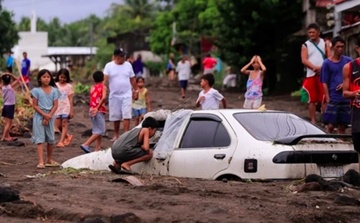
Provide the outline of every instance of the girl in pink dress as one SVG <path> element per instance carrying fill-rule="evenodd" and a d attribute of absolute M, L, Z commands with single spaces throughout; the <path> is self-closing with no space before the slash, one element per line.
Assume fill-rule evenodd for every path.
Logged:
<path fill-rule="evenodd" d="M 55 80 L 58 88 L 61 93 L 61 95 L 58 102 L 59 102 L 58 108 L 55 113 L 56 120 L 55 122 L 55 126 L 61 133 L 61 137 L 56 147 L 62 148 L 69 145 L 73 137 L 74 136 L 68 133 L 68 120 L 74 117 L 73 103 L 73 99 L 74 91 L 72 85 L 69 83 L 71 82 L 70 77 L 69 71 L 64 68 L 59 70 Z"/>

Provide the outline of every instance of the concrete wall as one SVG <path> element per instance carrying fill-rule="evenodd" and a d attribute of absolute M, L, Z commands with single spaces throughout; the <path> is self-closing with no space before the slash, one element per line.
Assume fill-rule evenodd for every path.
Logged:
<path fill-rule="evenodd" d="M 48 36 L 47 32 L 19 32 L 20 39 L 17 46 L 15 46 L 13 50 L 14 52 L 14 58 L 20 63 L 23 58 L 22 53 L 26 51 L 31 62 L 31 70 L 40 69 L 46 68 L 51 70 L 55 67 L 53 63 L 49 58 L 44 58 L 40 56 L 48 54 Z"/>

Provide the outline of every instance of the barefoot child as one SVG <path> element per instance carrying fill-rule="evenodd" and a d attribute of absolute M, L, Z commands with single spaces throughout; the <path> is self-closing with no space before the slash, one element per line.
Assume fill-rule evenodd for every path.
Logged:
<path fill-rule="evenodd" d="M 139 95 L 137 100 L 133 100 L 132 111 L 133 109 L 133 115 L 135 119 L 135 126 L 136 126 L 143 120 L 144 116 L 145 113 L 151 111 L 151 106 L 149 93 L 147 88 L 144 87 L 144 78 L 140 76 L 136 78 L 136 82 L 139 90 Z"/>
<path fill-rule="evenodd" d="M 199 107 L 201 106 L 202 110 L 217 109 L 219 109 L 219 104 L 221 100 L 224 109 L 225 107 L 226 109 L 227 105 L 226 100 L 223 95 L 213 88 L 212 87 L 215 81 L 214 78 L 213 74 L 204 74 L 201 78 L 200 86 L 204 89 L 199 94 L 198 98 L 196 102 L 196 106 Z"/>
<path fill-rule="evenodd" d="M 112 155 L 115 161 L 113 165 L 109 165 L 109 168 L 116 173 L 120 172 L 120 168 L 126 171 L 129 171 L 132 165 L 136 163 L 147 161 L 151 159 L 153 155 L 153 151 L 150 149 L 150 145 L 149 140 L 155 133 L 159 125 L 158 121 L 151 117 L 147 117 L 142 123 L 142 128 L 135 128 L 121 135 L 118 140 L 115 141 L 111 148 L 112 150 Z"/>
<path fill-rule="evenodd" d="M 1 140 L 2 141 L 14 141 L 18 139 L 10 136 L 9 132 L 12 125 L 12 121 L 14 117 L 15 110 L 16 96 L 15 92 L 12 88 L 19 84 L 19 82 L 17 78 L 11 74 L 6 73 L 2 75 L 1 76 L 2 85 L 1 88 L 2 90 L 3 102 L 2 117 L 4 117 L 5 123 L 3 133 Z M 15 80 L 11 83 L 12 79 Z"/>
<path fill-rule="evenodd" d="M 92 136 L 84 143 L 80 147 L 86 154 L 91 152 L 90 146 L 96 139 L 96 144 L 95 151 L 99 151 L 101 148 L 102 135 L 104 135 L 106 130 L 105 121 L 105 112 L 106 114 L 105 102 L 107 95 L 107 87 L 103 83 L 104 79 L 104 75 L 102 71 L 97 71 L 93 73 L 93 79 L 96 84 L 91 87 L 90 94 L 90 105 L 89 114 L 91 119 L 92 127 Z"/>
<path fill-rule="evenodd" d="M 61 94 L 59 100 L 58 104 L 58 108 L 55 113 L 56 120 L 55 121 L 55 126 L 61 133 L 61 137 L 56 147 L 62 148 L 69 145 L 73 137 L 72 135 L 68 134 L 68 120 L 74 117 L 73 104 L 73 99 L 74 91 L 72 85 L 69 83 L 71 82 L 69 72 L 67 69 L 63 68 L 58 71 L 55 81 L 58 88 Z"/>
<path fill-rule="evenodd" d="M 256 109 L 260 107 L 262 102 L 262 89 L 264 74 L 266 72 L 266 68 L 262 62 L 260 56 L 255 55 L 248 64 L 244 66 L 241 70 L 241 72 L 249 76 L 246 86 L 247 90 L 245 94 L 245 100 L 244 105 L 243 107 L 247 109 Z M 248 70 L 249 66 L 252 66 L 254 70 Z"/>
<path fill-rule="evenodd" d="M 35 112 L 33 116 L 32 142 L 37 145 L 38 163 L 37 168 L 42 169 L 46 166 L 50 167 L 59 166 L 59 164 L 52 159 L 53 147 L 55 143 L 54 122 L 55 117 L 54 114 L 57 109 L 58 105 L 58 100 L 60 96 L 60 93 L 56 86 L 55 82 L 49 70 L 44 69 L 39 71 L 37 79 L 38 81 L 39 87 L 36 87 L 31 90 L 32 101 Z M 44 143 L 47 143 L 47 160 L 44 166 L 43 147 Z"/>

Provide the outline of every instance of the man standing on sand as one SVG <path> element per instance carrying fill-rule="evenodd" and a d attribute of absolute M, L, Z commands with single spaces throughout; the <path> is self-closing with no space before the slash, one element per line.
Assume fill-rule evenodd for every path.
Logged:
<path fill-rule="evenodd" d="M 354 60 L 343 67 L 343 96 L 351 99 L 351 119 L 352 137 L 354 148 L 354 150 L 358 152 L 359 170 L 360 173 L 360 59 L 359 57 Z M 360 35 L 358 35 L 356 39 L 355 45 L 355 49 L 360 56 Z"/>
<path fill-rule="evenodd" d="M 23 52 L 23 59 L 21 65 L 21 73 L 25 82 L 29 87 L 30 84 L 30 74 L 31 74 L 30 72 L 31 62 L 27 57 L 27 52 Z"/>
<path fill-rule="evenodd" d="M 309 39 L 302 45 L 301 52 L 301 59 L 303 64 L 306 68 L 306 78 L 303 83 L 303 88 L 307 93 L 308 97 L 309 111 L 310 121 L 314 124 L 316 124 L 316 120 L 315 116 L 316 112 L 316 103 L 322 103 L 324 99 L 324 95 L 322 83 L 320 81 L 320 73 L 323 62 L 330 54 L 329 51 L 330 51 L 329 47 L 321 37 L 320 39 L 320 28 L 317 24 L 313 23 L 307 27 Z"/>
<path fill-rule="evenodd" d="M 129 131 L 130 127 L 130 120 L 132 117 L 132 100 L 137 99 L 139 90 L 136 83 L 135 76 L 132 66 L 129 62 L 125 61 L 126 54 L 121 47 L 114 50 L 113 56 L 113 60 L 111 62 L 107 63 L 104 69 L 104 84 L 109 83 L 109 120 L 114 122 L 114 136 L 111 141 L 115 141 L 120 135 L 119 133 L 120 127 L 120 122 L 122 119 L 123 123 L 124 131 Z"/>
<path fill-rule="evenodd" d="M 333 133 L 335 127 L 337 127 L 340 134 L 345 134 L 346 127 L 350 124 L 350 108 L 349 99 L 343 97 L 342 93 L 343 81 L 343 76 L 342 72 L 344 65 L 351 61 L 351 58 L 343 55 L 345 47 L 345 40 L 339 36 L 337 36 L 332 39 L 331 49 L 333 50 L 333 54 L 329 58 L 325 60 L 322 66 L 321 71 L 320 79 L 323 84 L 326 105 L 326 109 L 323 114 L 323 122 L 326 126 L 327 133 Z"/>
<path fill-rule="evenodd" d="M 14 59 L 12 55 L 12 51 L 10 50 L 8 53 L 8 55 L 6 65 L 6 71 L 10 72 L 8 73 L 13 73 L 13 67 Z"/>

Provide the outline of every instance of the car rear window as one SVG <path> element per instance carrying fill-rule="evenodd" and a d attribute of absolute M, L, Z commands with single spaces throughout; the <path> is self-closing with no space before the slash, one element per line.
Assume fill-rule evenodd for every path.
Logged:
<path fill-rule="evenodd" d="M 291 136 L 295 136 L 307 134 L 325 134 L 325 132 L 313 125 L 309 122 L 304 120 L 297 116 L 289 113 L 279 112 L 249 112 L 247 113 L 238 113 L 234 114 L 235 119 L 255 138 L 262 141 L 270 141 L 287 137 Z"/>

